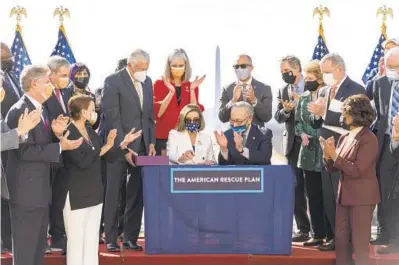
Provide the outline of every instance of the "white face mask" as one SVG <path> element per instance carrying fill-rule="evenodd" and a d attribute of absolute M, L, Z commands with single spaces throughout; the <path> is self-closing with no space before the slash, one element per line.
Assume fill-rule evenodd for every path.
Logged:
<path fill-rule="evenodd" d="M 335 85 L 337 82 L 335 78 L 334 78 L 332 73 L 324 73 L 323 76 L 323 80 L 326 85 L 331 86 Z"/>
<path fill-rule="evenodd" d="M 391 79 L 392 80 L 399 80 L 399 76 L 398 72 L 394 69 L 387 69 L 386 74 L 387 78 Z"/>
<path fill-rule="evenodd" d="M 92 112 L 90 116 L 90 120 L 93 124 L 94 123 L 97 121 L 98 115 L 96 112 Z"/>
<path fill-rule="evenodd" d="M 140 82 L 144 82 L 146 78 L 146 71 L 142 71 L 138 72 L 135 72 L 133 76 L 134 79 Z"/>

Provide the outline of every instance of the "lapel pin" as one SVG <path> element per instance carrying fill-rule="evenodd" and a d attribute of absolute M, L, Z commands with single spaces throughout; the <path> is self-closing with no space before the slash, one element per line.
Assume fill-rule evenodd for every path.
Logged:
<path fill-rule="evenodd" d="M 255 140 L 255 137 L 253 137 L 253 140 Z"/>

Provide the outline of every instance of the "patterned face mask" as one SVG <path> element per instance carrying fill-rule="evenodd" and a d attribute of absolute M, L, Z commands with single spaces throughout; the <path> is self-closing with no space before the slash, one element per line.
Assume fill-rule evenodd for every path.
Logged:
<path fill-rule="evenodd" d="M 193 121 L 186 121 L 185 126 L 186 130 L 190 132 L 194 132 L 199 130 L 198 129 L 200 128 L 200 123 Z"/>

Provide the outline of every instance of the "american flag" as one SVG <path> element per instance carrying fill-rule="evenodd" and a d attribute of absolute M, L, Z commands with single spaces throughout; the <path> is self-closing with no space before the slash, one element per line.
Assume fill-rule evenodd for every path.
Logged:
<path fill-rule="evenodd" d="M 377 45 L 375 48 L 369 64 L 364 73 L 362 79 L 363 83 L 365 84 L 375 76 L 378 72 L 378 66 L 380 58 L 384 56 L 384 48 L 383 50 L 382 44 L 386 39 L 385 35 L 381 34 Z"/>
<path fill-rule="evenodd" d="M 70 46 L 66 35 L 65 30 L 63 26 L 60 26 L 58 36 L 58 41 L 51 55 L 51 56 L 58 55 L 63 57 L 69 61 L 72 64 L 76 63 L 76 61 L 74 55 Z"/>
<path fill-rule="evenodd" d="M 16 30 L 15 36 L 11 49 L 12 54 L 14 58 L 14 61 L 12 69 L 17 79 L 19 80 L 20 75 L 25 65 L 31 65 L 31 61 L 25 45 L 23 41 L 21 32 L 21 28 L 18 27 Z"/>
<path fill-rule="evenodd" d="M 329 51 L 325 42 L 324 37 L 322 34 L 319 34 L 318 39 L 317 45 L 315 46 L 312 58 L 314 60 L 321 60 L 325 55 L 329 53 Z"/>

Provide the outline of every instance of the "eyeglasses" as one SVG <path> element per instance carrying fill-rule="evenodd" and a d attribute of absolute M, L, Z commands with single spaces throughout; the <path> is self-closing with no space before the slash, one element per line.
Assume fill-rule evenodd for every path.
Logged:
<path fill-rule="evenodd" d="M 198 123 L 200 122 L 200 119 L 198 118 L 188 119 L 190 118 L 185 118 L 185 122 L 189 122 Z"/>
<path fill-rule="evenodd" d="M 235 119 L 231 119 L 228 121 L 232 124 L 243 124 L 249 117 L 248 115 L 247 117 L 241 120 L 237 119 L 233 120 Z"/>
<path fill-rule="evenodd" d="M 235 69 L 239 69 L 239 68 L 243 69 L 247 69 L 245 68 L 252 66 L 251 64 L 235 64 L 237 65 L 233 65 L 234 70 Z"/>

